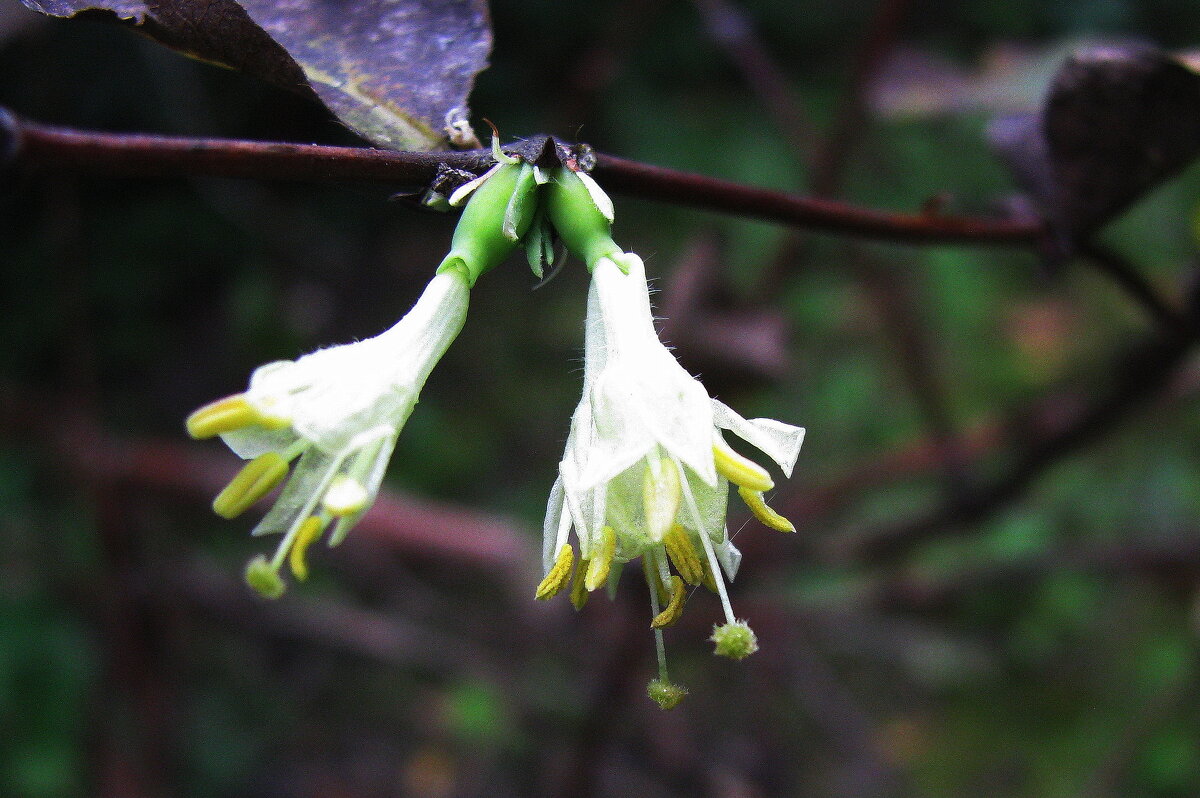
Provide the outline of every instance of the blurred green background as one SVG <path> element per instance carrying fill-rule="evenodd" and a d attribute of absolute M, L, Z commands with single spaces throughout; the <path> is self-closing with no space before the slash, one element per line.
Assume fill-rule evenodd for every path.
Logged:
<path fill-rule="evenodd" d="M 1121 378 L 1114 362 L 1155 331 L 1139 307 L 1085 264 L 1053 269 L 1019 249 L 871 244 L 618 197 L 616 240 L 647 258 L 666 337 L 712 392 L 748 416 L 767 415 L 809 428 L 795 476 L 775 496 L 800 529 L 785 540 L 735 512 L 729 522 L 747 556 L 732 599 L 757 630 L 763 650 L 742 664 L 715 659 L 705 638 L 720 614 L 715 598 L 699 593 L 666 638 L 674 676 L 692 691 L 679 709 L 663 714 L 643 694 L 654 663 L 643 584 L 627 577 L 613 603 L 596 599 L 577 616 L 564 601 L 534 604 L 541 517 L 579 389 L 586 273 L 576 261 L 540 290 L 519 258 L 480 281 L 465 332 L 433 375 L 399 445 L 387 483 L 396 496 L 338 550 L 313 553 L 313 579 L 274 604 L 255 599 L 239 580 L 243 562 L 263 548 L 246 521 L 222 522 L 206 502 L 237 465 L 217 444 L 187 442 L 181 420 L 196 406 L 239 389 L 256 364 L 380 332 L 408 309 L 447 246 L 454 220 L 388 197 L 403 188 L 194 179 L 137 180 L 14 171 L 0 177 L 0 565 L 0 794 L 18 796 L 629 796 L 1193 796 L 1200 792 L 1196 585 L 1200 570 L 1200 362 L 1189 355 L 1150 399 L 979 512 L 930 518 L 1022 465 L 1019 453 Z M 906 212 L 937 196 L 949 212 L 999 214 L 1018 192 L 983 137 L 993 114 L 1035 108 L 1059 60 L 1081 41 L 1134 39 L 1184 51 L 1200 39 L 1200 6 L 1190 1 L 821 3 L 746 0 L 735 6 L 793 112 L 751 89 L 741 62 L 704 21 L 732 7 L 710 2 L 493 2 L 496 48 L 471 102 L 508 137 L 545 132 L 583 139 L 607 153 L 764 186 L 803 191 L 814 181 L 870 31 L 887 9 L 902 10 L 835 184 L 846 200 Z M 357 141 L 318 106 L 235 73 L 184 58 L 130 32 L 93 22 L 47 20 L 11 2 L 0 11 L 0 104 L 38 121 L 95 129 L 347 144 Z M 1175 304 L 1195 267 L 1196 169 L 1156 191 L 1100 236 Z M 886 558 L 863 557 L 849 543 L 905 528 L 913 539 Z"/>

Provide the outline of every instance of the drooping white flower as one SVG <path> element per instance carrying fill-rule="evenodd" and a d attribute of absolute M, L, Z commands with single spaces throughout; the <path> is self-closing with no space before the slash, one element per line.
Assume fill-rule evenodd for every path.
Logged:
<path fill-rule="evenodd" d="M 220 435 L 232 451 L 250 462 L 213 503 L 217 513 L 230 518 L 240 514 L 282 482 L 294 460 L 291 476 L 276 502 L 254 530 L 254 535 L 283 534 L 283 538 L 272 561 L 256 557 L 247 570 L 247 579 L 264 594 L 280 595 L 284 585 L 278 574 L 286 557 L 296 578 L 306 577 L 304 550 L 334 522 L 329 545 L 338 544 L 374 500 L 398 436 L 418 400 L 418 395 L 431 371 L 464 325 L 469 297 L 469 276 L 464 269 L 447 269 L 433 278 L 412 310 L 393 327 L 373 338 L 320 350 L 295 360 L 269 363 L 254 371 L 247 391 L 198 409 L 188 420 L 188 430 L 196 439 Z"/>
<path fill-rule="evenodd" d="M 774 484 L 766 471 L 728 446 L 723 433 L 729 431 L 769 456 L 789 477 L 803 440 L 804 429 L 770 419 L 745 419 L 709 395 L 656 337 L 642 260 L 627 252 L 619 265 L 611 258 L 600 258 L 594 267 L 587 312 L 583 396 L 574 414 L 559 475 L 551 491 L 544 530 L 544 566 L 547 574 L 536 595 L 546 599 L 569 583 L 574 553 L 568 539 L 573 528 L 581 553 L 571 593 L 577 607 L 616 570 L 610 566 L 641 557 L 650 583 L 656 630 L 674 621 L 682 608 L 684 583 L 706 584 L 719 593 L 729 624 L 736 624 L 720 571 L 732 581 L 741 559 L 725 527 L 727 494 L 732 481 L 757 517 L 778 530 L 792 531 L 792 525 L 767 507 L 761 495 Z"/>

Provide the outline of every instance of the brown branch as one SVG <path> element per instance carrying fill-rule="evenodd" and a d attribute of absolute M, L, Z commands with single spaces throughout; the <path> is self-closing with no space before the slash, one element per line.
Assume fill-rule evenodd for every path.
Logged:
<path fill-rule="evenodd" d="M 421 153 L 269 142 L 100 133 L 47 126 L 25 120 L 0 109 L 0 167 L 27 166 L 129 176 L 175 177 L 204 175 L 264 179 L 319 181 L 370 181 L 411 184 L 425 184 L 435 175 L 440 164 L 476 171 L 490 162 L 486 151 Z M 679 205 L 761 219 L 814 230 L 863 238 L 912 243 L 998 244 L 1031 247 L 1040 241 L 1047 230 L 1040 220 L 890 213 L 750 186 L 605 155 L 597 155 L 596 175 L 614 192 Z"/>
<path fill-rule="evenodd" d="M 1039 243 L 1047 228 L 1040 220 L 893 213 L 859 207 L 840 202 L 796 195 L 642 163 L 598 153 L 595 173 L 606 187 L 614 192 L 677 205 L 727 213 L 819 231 L 861 238 L 915 244 L 950 243 L 993 244 L 1032 247 Z"/>

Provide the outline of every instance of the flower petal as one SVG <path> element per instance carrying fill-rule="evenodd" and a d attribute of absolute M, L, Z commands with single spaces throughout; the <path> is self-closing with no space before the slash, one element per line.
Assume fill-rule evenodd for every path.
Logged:
<path fill-rule="evenodd" d="M 791 425 L 772 419 L 761 418 L 747 420 L 717 399 L 712 399 L 713 419 L 717 427 L 729 430 L 768 455 L 780 466 L 786 476 L 790 477 L 804 438 L 805 429 Z"/>
<path fill-rule="evenodd" d="M 302 455 L 275 504 L 254 529 L 251 534 L 257 536 L 286 532 L 296 523 L 312 513 L 327 488 L 350 453 L 346 451 L 331 455 L 314 447 L 309 449 Z"/>

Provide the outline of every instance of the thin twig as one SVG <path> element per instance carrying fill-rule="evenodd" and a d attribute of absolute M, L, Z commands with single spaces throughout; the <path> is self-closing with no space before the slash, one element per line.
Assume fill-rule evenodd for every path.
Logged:
<path fill-rule="evenodd" d="M 786 79 L 783 72 L 771 57 L 745 11 L 727 0 L 694 0 L 710 38 L 725 51 L 742 76 L 744 82 L 758 97 L 760 104 L 773 119 L 780 133 L 787 138 L 795 159 L 802 163 L 804 154 L 813 152 L 817 143 L 817 135 Z"/>
<path fill-rule="evenodd" d="M 472 170 L 481 169 L 489 155 L 484 151 L 422 153 L 267 142 L 100 133 L 45 126 L 0 111 L 0 167 L 21 165 L 132 176 L 176 177 L 197 175 L 314 181 L 375 181 L 413 185 L 430 181 L 441 164 Z M 890 213 L 754 187 L 601 154 L 597 156 L 596 175 L 614 192 L 679 205 L 761 219 L 814 230 L 864 238 L 911 243 L 997 244 L 1031 247 L 1041 240 L 1046 228 L 1039 220 Z"/>
<path fill-rule="evenodd" d="M 1186 335 L 1173 330 L 1163 332 L 1145 341 L 1124 356 L 1113 369 L 1115 378 L 1107 392 L 1080 410 L 1064 412 L 1049 431 L 1030 443 L 1016 455 L 1006 472 L 991 482 L 947 501 L 923 516 L 897 524 L 867 529 L 834 545 L 839 554 L 859 563 L 888 562 L 906 553 L 919 543 L 946 533 L 958 526 L 978 522 L 1018 497 L 1049 468 L 1091 443 L 1161 392 L 1192 350 L 1197 339 L 1197 331 L 1193 326 Z"/>
<path fill-rule="evenodd" d="M 881 0 L 876 8 L 865 37 L 855 57 L 849 86 L 842 95 L 840 105 L 823 147 L 814 161 L 811 191 L 816 196 L 832 196 L 836 194 L 848 159 L 864 128 L 869 90 L 876 78 L 880 67 L 892 49 L 913 0 Z"/>
<path fill-rule="evenodd" d="M 1169 330 L 1177 330 L 1186 323 L 1179 313 L 1170 307 L 1169 303 L 1137 272 L 1129 262 L 1116 252 L 1094 241 L 1082 243 L 1078 250 L 1094 266 L 1097 271 L 1110 279 L 1143 308 L 1153 321 Z"/>

